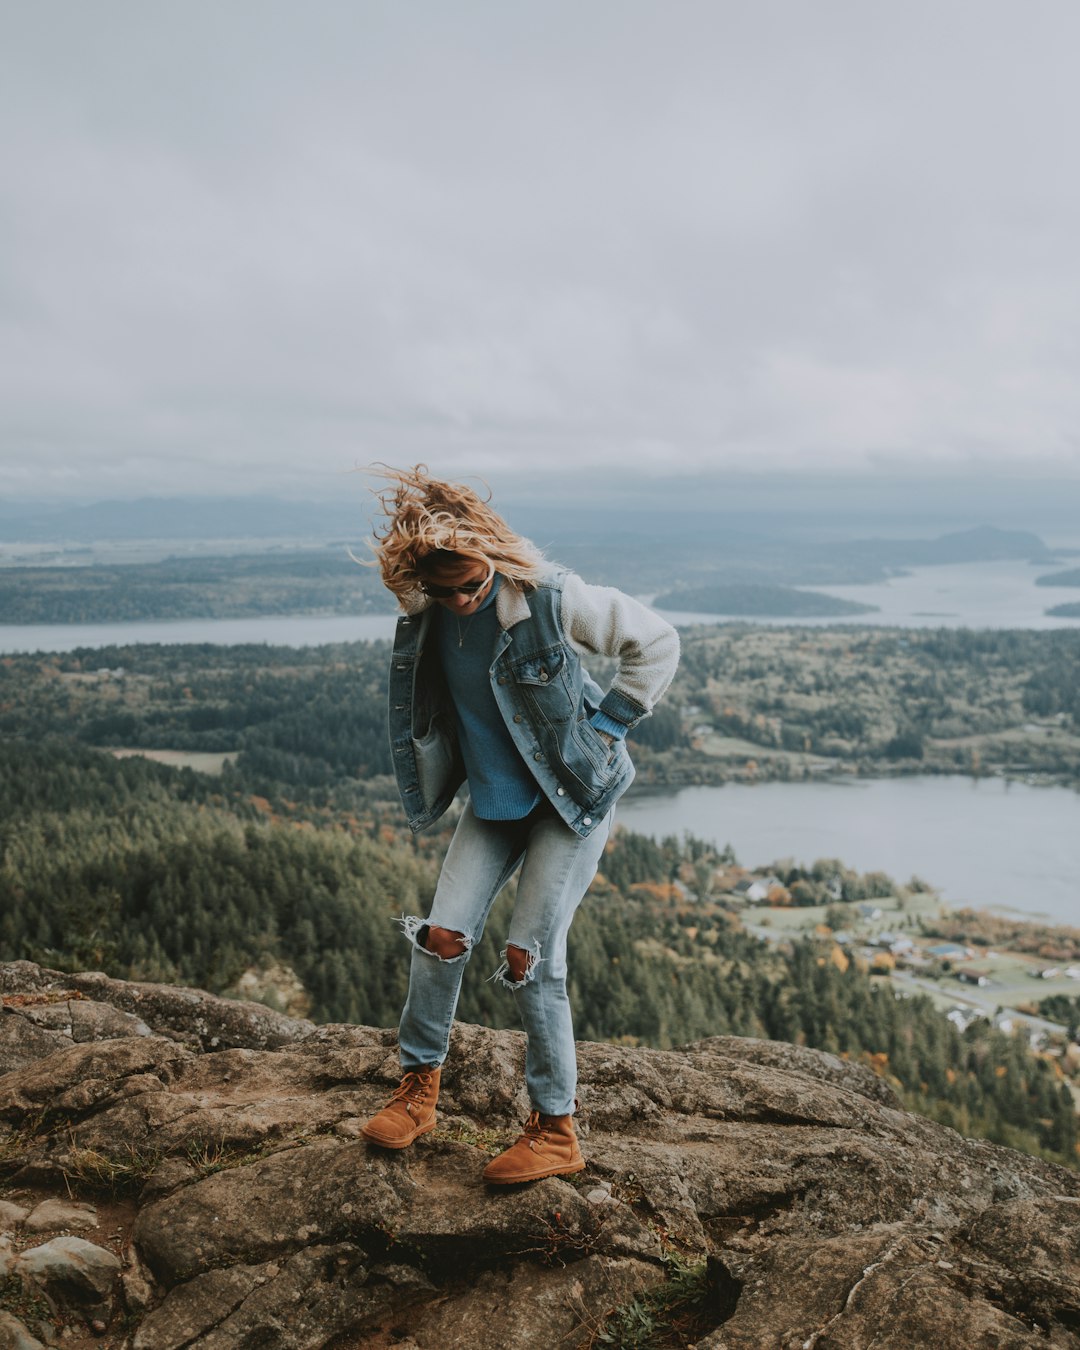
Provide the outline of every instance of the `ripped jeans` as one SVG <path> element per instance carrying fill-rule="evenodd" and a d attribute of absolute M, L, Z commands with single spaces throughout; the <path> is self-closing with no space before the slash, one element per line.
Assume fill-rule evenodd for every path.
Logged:
<path fill-rule="evenodd" d="M 546 1115 L 573 1114 L 577 1075 L 572 1017 L 566 990 L 566 940 L 574 914 L 596 872 L 611 826 L 611 813 L 584 840 L 572 831 L 545 800 L 521 821 L 480 821 L 467 802 L 446 856 L 428 920 L 406 916 L 401 923 L 412 944 L 409 992 L 398 1030 L 403 1071 L 443 1064 L 466 963 L 481 937 L 493 902 L 521 862 L 521 871 L 506 943 L 527 953 L 524 979 L 513 982 L 504 947 L 502 964 L 491 978 L 513 994 L 527 1035 L 526 1082 L 532 1106 Z M 443 959 L 423 946 L 428 926 L 462 934 L 465 950 L 460 956 Z"/>

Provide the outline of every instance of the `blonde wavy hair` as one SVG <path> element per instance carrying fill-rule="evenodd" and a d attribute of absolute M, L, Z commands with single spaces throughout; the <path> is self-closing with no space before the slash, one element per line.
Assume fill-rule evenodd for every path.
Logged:
<path fill-rule="evenodd" d="M 518 534 L 474 491 L 466 486 L 430 477 L 424 463 L 409 469 L 395 469 L 385 465 L 371 465 L 369 471 L 387 480 L 387 487 L 371 489 L 386 520 L 376 524 L 371 545 L 385 586 L 395 595 L 404 611 L 411 612 L 428 602 L 419 586 L 426 573 L 423 560 L 436 553 L 441 563 L 449 560 L 445 555 L 492 565 L 500 575 L 524 590 L 536 582 L 544 569 L 544 555 L 528 540 Z"/>

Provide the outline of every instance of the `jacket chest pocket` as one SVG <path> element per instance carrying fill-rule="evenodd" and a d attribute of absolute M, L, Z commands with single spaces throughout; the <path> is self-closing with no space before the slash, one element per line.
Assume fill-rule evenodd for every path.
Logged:
<path fill-rule="evenodd" d="M 576 713 L 578 701 L 565 651 L 559 646 L 514 662 L 511 668 L 514 681 L 530 708 L 550 724 L 567 723 Z"/>

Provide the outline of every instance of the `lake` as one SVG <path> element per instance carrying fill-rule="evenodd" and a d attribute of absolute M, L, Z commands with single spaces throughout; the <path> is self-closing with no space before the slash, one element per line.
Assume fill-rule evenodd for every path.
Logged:
<path fill-rule="evenodd" d="M 722 845 L 730 841 L 744 865 L 760 865 L 787 856 L 808 863 L 819 857 L 836 857 L 861 871 L 884 870 L 903 882 L 915 872 L 940 890 L 949 905 L 969 904 L 1080 925 L 1080 794 L 1064 789 L 959 777 L 920 776 L 894 779 L 687 788 L 675 794 L 633 796 L 620 805 L 619 820 L 630 828 L 659 836 L 687 831 Z M 922 567 L 880 585 L 817 588 L 882 605 L 881 614 L 858 617 L 847 622 L 912 626 L 1052 628 L 1074 626 L 1078 621 L 1048 619 L 1041 611 L 1053 604 L 1080 598 L 1080 591 L 1034 586 L 1039 570 L 1022 562 Z M 55 652 L 133 643 L 260 643 L 295 647 L 391 637 L 396 623 L 393 615 L 289 616 L 244 619 L 68 625 L 0 626 L 0 652 Z M 703 622 L 701 615 L 667 615 L 675 622 Z"/>
<path fill-rule="evenodd" d="M 915 568 L 909 575 L 870 585 L 819 586 L 818 591 L 879 606 L 881 612 L 838 619 L 759 619 L 738 621 L 784 625 L 828 626 L 839 623 L 923 627 L 1010 627 L 1032 629 L 1080 627 L 1080 620 L 1048 617 L 1043 611 L 1056 604 L 1080 601 L 1080 588 L 1035 587 L 1037 575 L 1059 568 L 1036 568 L 1025 562 L 1011 561 Z M 133 643 L 267 643 L 273 645 L 305 646 L 392 637 L 395 615 L 315 616 L 272 616 L 242 619 L 198 619 L 76 625 L 0 625 L 0 653 L 67 651 L 79 646 L 92 648 Z M 730 616 L 662 612 L 672 623 L 730 622 Z"/>
<path fill-rule="evenodd" d="M 763 866 L 785 857 L 807 865 L 820 858 L 837 858 L 860 872 L 880 870 L 905 883 L 914 873 L 941 891 L 944 902 L 1080 926 L 1080 793 L 1057 787 L 1039 787 L 993 778 L 923 775 L 909 777 L 691 787 L 671 792 L 632 793 L 617 806 L 617 821 L 632 830 L 658 837 L 686 832 L 722 847 L 730 842 L 743 866 Z"/>
<path fill-rule="evenodd" d="M 302 647 L 361 640 L 368 641 L 393 637 L 396 620 L 395 615 L 317 616 L 270 616 L 242 619 L 198 619 L 67 625 L 0 625 L 0 653 L 33 652 L 66 652 L 79 647 L 98 648 L 114 645 L 204 643 L 223 645 L 250 643 Z"/>
<path fill-rule="evenodd" d="M 825 585 L 801 588 L 879 607 L 879 612 L 840 618 L 788 619 L 752 619 L 754 623 L 826 626 L 839 623 L 916 627 L 950 627 L 1044 629 L 1080 626 L 1080 620 L 1048 616 L 1044 611 L 1059 604 L 1080 602 L 1080 587 L 1036 587 L 1037 576 L 1063 570 L 1061 566 L 1035 567 L 1024 561 L 997 561 L 912 568 L 909 574 L 866 585 Z M 731 620 L 729 615 L 666 614 L 671 622 L 682 624 Z"/>

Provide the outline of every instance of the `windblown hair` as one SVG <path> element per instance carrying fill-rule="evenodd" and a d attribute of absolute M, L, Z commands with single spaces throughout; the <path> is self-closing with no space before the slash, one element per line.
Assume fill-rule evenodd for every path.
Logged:
<path fill-rule="evenodd" d="M 419 585 L 425 574 L 424 560 L 437 553 L 441 563 L 449 556 L 493 565 L 498 573 L 517 586 L 527 588 L 541 576 L 544 564 L 543 554 L 528 540 L 518 534 L 471 488 L 431 477 L 422 463 L 410 469 L 400 470 L 381 465 L 372 468 L 389 482 L 386 488 L 372 490 L 386 519 L 382 526 L 376 525 L 372 545 L 384 584 L 396 596 L 404 611 L 412 612 L 427 601 Z"/>

